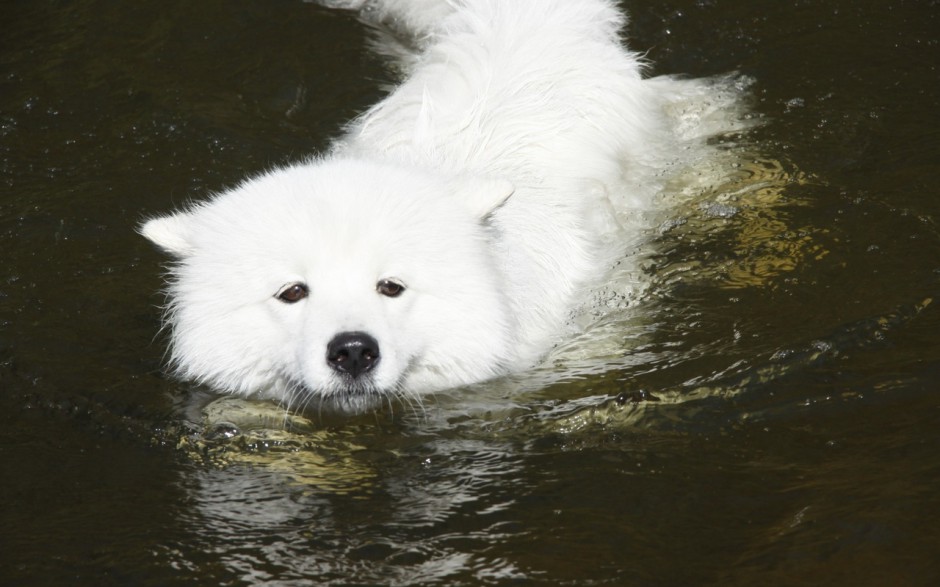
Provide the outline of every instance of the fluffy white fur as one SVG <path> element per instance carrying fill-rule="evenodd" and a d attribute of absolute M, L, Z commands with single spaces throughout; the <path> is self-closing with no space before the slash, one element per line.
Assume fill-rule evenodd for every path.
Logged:
<path fill-rule="evenodd" d="M 661 81 L 643 81 L 639 57 L 623 48 L 619 36 L 625 17 L 607 0 L 356 0 L 330 3 L 363 10 L 364 18 L 411 35 L 402 63 L 404 82 L 354 123 L 327 156 L 261 175 L 186 211 L 146 221 L 141 233 L 175 257 L 168 290 L 173 362 L 180 374 L 229 393 L 275 398 L 289 405 L 326 404 L 359 411 L 393 395 L 415 398 L 426 392 L 473 382 L 532 366 L 556 340 L 581 288 L 602 277 L 611 260 L 601 245 L 610 232 L 610 197 L 620 198 L 629 168 L 649 162 L 673 132 L 664 113 L 671 90 Z M 355 378 L 329 367 L 326 346 L 342 332 L 366 332 L 378 342 L 380 357 L 373 368 Z M 310 294 L 293 304 L 276 297 L 286 284 L 305 284 Z M 375 285 L 386 278 L 405 285 L 398 297 L 381 296 Z"/>

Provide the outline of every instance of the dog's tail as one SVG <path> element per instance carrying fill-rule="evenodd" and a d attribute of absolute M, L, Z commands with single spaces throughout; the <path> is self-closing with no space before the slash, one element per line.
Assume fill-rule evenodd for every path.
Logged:
<path fill-rule="evenodd" d="M 359 19 L 374 30 L 372 50 L 391 59 L 401 73 L 408 73 L 422 52 L 439 37 L 439 33 L 449 29 L 463 29 L 472 23 L 471 28 L 475 28 L 499 14 L 508 21 L 519 23 L 519 30 L 538 26 L 542 20 L 561 21 L 575 25 L 586 21 L 592 28 L 603 22 L 604 26 L 595 30 L 618 38 L 626 23 L 626 15 L 618 9 L 614 0 L 333 0 L 304 0 L 332 8 L 355 11 Z"/>
<path fill-rule="evenodd" d="M 373 26 L 378 26 L 391 31 L 397 35 L 419 38 L 432 34 L 457 6 L 456 0 L 305 0 L 333 8 L 356 11 L 362 20 Z"/>

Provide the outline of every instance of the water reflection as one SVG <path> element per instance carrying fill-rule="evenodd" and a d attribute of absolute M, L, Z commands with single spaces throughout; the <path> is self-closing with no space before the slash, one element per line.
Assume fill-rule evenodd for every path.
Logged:
<path fill-rule="evenodd" d="M 209 467 L 186 481 L 192 504 L 193 534 L 205 540 L 196 550 L 208 549 L 235 577 L 254 583 L 268 581 L 327 584 L 357 577 L 357 582 L 399 585 L 441 581 L 456 575 L 492 579 L 526 576 L 511 564 L 485 553 L 520 530 L 505 516 L 516 507 L 517 492 L 499 488 L 523 488 L 524 471 L 518 451 L 509 444 L 457 439 L 438 439 L 397 446 L 396 451 L 378 450 L 374 447 L 317 447 L 331 464 L 326 469 L 310 450 L 266 455 L 262 458 L 240 451 L 225 468 Z M 342 476 L 348 473 L 338 493 L 335 476 Z M 308 474 L 312 466 L 319 474 Z"/>

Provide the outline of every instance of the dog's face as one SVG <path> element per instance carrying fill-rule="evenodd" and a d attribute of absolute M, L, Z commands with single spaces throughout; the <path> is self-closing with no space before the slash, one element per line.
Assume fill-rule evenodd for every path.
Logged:
<path fill-rule="evenodd" d="M 512 324 L 491 252 L 491 236 L 484 218 L 508 198 L 512 187 L 500 181 L 442 178 L 414 170 L 347 160 L 329 160 L 280 170 L 248 182 L 190 210 L 145 222 L 141 233 L 176 257 L 169 280 L 167 321 L 172 330 L 172 362 L 181 375 L 231 393 L 273 397 L 292 407 L 331 405 L 347 411 L 361 411 L 394 394 L 414 399 L 418 393 L 485 379 L 502 371 L 512 356 Z"/>

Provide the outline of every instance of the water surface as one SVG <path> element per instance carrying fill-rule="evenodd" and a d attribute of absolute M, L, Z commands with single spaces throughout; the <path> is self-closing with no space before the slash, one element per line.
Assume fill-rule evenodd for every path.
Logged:
<path fill-rule="evenodd" d="M 564 364 L 431 402 L 423 412 L 302 423 L 280 432 L 265 424 L 262 406 L 220 408 L 205 391 L 163 375 L 158 305 L 162 256 L 133 231 L 139 219 L 232 184 L 247 174 L 323 149 L 348 118 L 381 96 L 389 75 L 364 49 L 365 32 L 354 19 L 304 2 L 41 1 L 0 6 L 5 29 L 0 54 L 0 462 L 0 583 L 15 585 L 365 585 L 369 584 L 734 585 L 768 584 L 933 585 L 940 579 L 937 484 L 940 480 L 940 315 L 938 311 L 940 180 L 938 6 L 922 0 L 767 3 L 719 1 L 630 2 L 632 47 L 648 52 L 654 72 L 709 76 L 736 70 L 754 79 L 751 108 L 765 123 L 734 144 L 735 162 L 716 183 L 697 189 L 644 253 L 644 275 L 653 285 L 645 302 L 591 332 L 620 342 L 624 351 L 592 362 Z"/>

